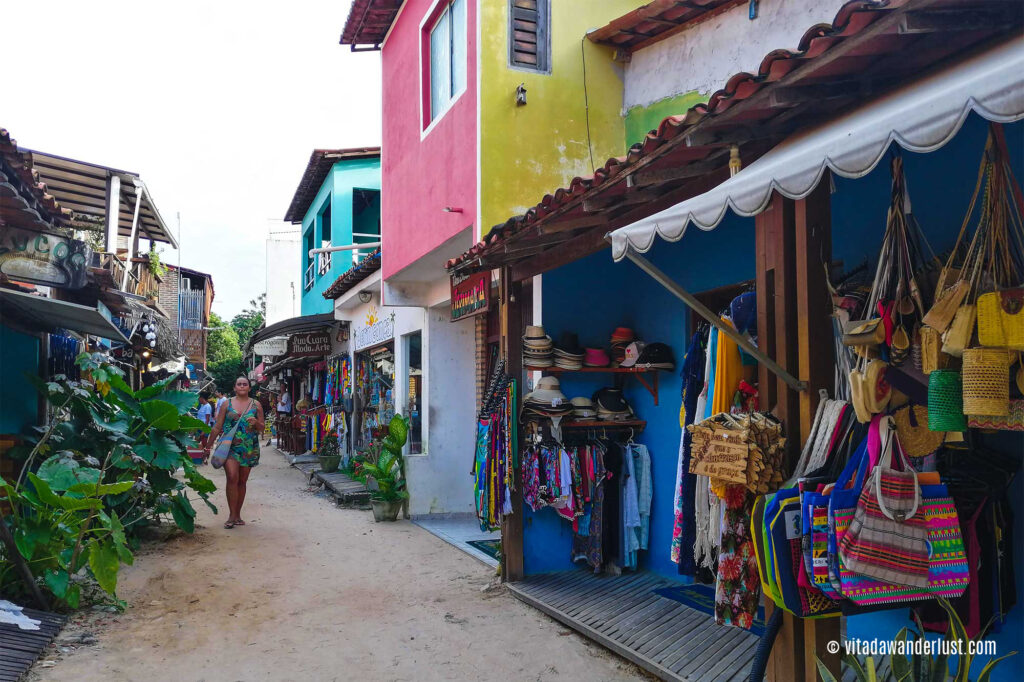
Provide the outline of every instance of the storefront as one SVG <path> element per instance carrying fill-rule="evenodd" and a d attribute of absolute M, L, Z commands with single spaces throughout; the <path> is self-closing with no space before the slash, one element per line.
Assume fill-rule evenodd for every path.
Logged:
<path fill-rule="evenodd" d="M 934 440 L 915 420 L 933 417 L 933 378 L 914 368 L 917 339 L 943 264 L 962 269 L 981 215 L 1004 215 L 1005 237 L 992 238 L 1005 261 L 966 260 L 975 272 L 1002 273 L 993 281 L 1003 290 L 1021 286 L 1020 197 L 1024 142 L 1020 41 L 994 46 L 840 119 L 791 137 L 727 181 L 691 191 L 689 201 L 656 203 L 641 217 L 610 224 L 613 259 L 599 249 L 599 230 L 574 235 L 557 258 L 549 252 L 518 259 L 508 256 L 561 231 L 546 215 L 587 224 L 554 201 L 448 264 L 453 272 L 501 266 L 502 353 L 509 378 L 520 388 L 511 410 L 496 406 L 488 442 L 519 442 L 516 450 L 489 449 L 497 470 L 518 472 L 506 504 L 498 503 L 506 578 L 522 581 L 543 609 L 665 678 L 698 674 L 724 666 L 672 642 L 690 639 L 728 643 L 729 659 L 749 665 L 756 641 L 734 630 L 760 629 L 759 600 L 769 616 L 780 606 L 800 616 L 847 616 L 809 620 L 786 617 L 768 669 L 773 679 L 816 679 L 815 655 L 833 667 L 823 642 L 846 639 L 894 638 L 925 598 L 896 598 L 880 611 L 842 593 L 832 600 L 809 568 L 803 579 L 803 531 L 781 537 L 775 551 L 795 540 L 792 559 L 764 560 L 758 545 L 768 505 L 787 522 L 795 484 L 789 477 L 829 464 L 833 483 L 867 437 L 872 414 L 890 414 L 907 441 L 922 435 L 934 445 L 915 450 L 914 469 L 937 471 L 955 502 L 962 536 L 981 533 L 978 519 L 994 518 L 998 540 L 972 553 L 973 581 L 996 596 L 968 596 L 956 603 L 964 621 L 996 623 L 988 633 L 1001 655 L 1019 647 L 1024 620 L 1014 604 L 1024 569 L 1008 538 L 1021 532 L 1020 438 L 1014 418 L 1019 404 L 1015 359 L 998 367 L 999 418 L 959 413 L 963 435 Z M 891 364 L 891 384 L 870 386 L 887 392 L 855 420 L 847 348 L 833 330 L 833 307 L 869 291 L 878 270 L 881 292 L 903 261 L 911 263 L 922 301 L 906 302 L 907 280 L 896 298 L 901 318 L 884 306 L 895 325 L 868 355 Z M 772 413 L 787 440 L 759 443 L 767 462 L 782 447 L 784 466 L 762 486 L 737 486 L 728 469 L 738 459 L 726 452 L 709 468 L 703 452 L 696 456 L 681 427 L 725 411 L 739 416 L 751 409 L 749 388 L 756 389 L 758 411 Z M 705 582 L 706 621 L 739 626 L 711 632 L 687 624 L 649 592 L 670 578 L 677 593 Z M 629 336 L 670 346 L 675 369 L 651 376 L 614 360 Z M 981 160 L 992 157 L 989 122 L 999 122 L 1015 182 L 994 183 L 971 204 Z M 573 586 L 588 585 L 584 572 L 637 572 L 639 579 L 602 603 L 573 602 Z M 593 536 L 596 490 L 587 472 L 554 494 L 562 462 L 573 475 L 597 468 L 604 489 L 601 540 Z M 894 215 L 908 222 L 917 217 L 909 261 L 884 249 Z M 939 369 L 974 373 L 970 350 L 985 346 L 966 326 L 967 360 L 937 354 Z M 636 598 L 640 600 L 604 625 L 595 622 L 607 604 Z M 980 473 L 966 486 L 963 461 L 985 470 L 987 500 L 978 498 Z M 992 679 L 1020 679 L 1022 667 L 1013 658 L 996 667 Z M 846 450 L 819 433 L 835 433 L 837 413 L 846 414 Z M 725 328 L 746 330 L 755 342 L 749 350 Z M 927 611 L 926 630 L 946 620 Z M 690 404 L 707 389 L 712 405 Z M 515 418 L 503 430 L 500 416 L 508 410 Z M 852 285 L 859 272 L 867 275 L 860 289 Z M 992 196 L 995 187 L 1004 188 L 1000 205 Z M 613 201 L 591 200 L 594 206 L 615 206 Z M 767 594 L 780 588 L 778 606 Z M 622 539 L 636 531 L 635 546 Z"/>

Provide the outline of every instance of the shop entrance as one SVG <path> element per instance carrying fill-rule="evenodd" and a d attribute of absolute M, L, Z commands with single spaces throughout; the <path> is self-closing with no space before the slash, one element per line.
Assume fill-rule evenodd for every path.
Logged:
<path fill-rule="evenodd" d="M 355 418 L 353 426 L 355 448 L 365 449 L 373 439 L 383 436 L 388 424 L 395 413 L 394 391 L 395 371 L 395 354 L 393 341 L 357 353 L 354 392 L 354 410 Z"/>

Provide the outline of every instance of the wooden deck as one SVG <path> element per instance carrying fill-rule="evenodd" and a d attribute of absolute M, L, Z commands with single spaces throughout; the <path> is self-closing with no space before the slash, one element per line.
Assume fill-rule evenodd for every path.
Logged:
<path fill-rule="evenodd" d="M 30 669 L 45 648 L 58 635 L 66 620 L 66 616 L 25 608 L 24 614 L 34 619 L 41 621 L 39 630 L 22 630 L 12 624 L 0 624 L 0 682 L 16 682 Z"/>
<path fill-rule="evenodd" d="M 344 506 L 365 507 L 369 505 L 370 495 L 369 491 L 364 484 L 340 472 L 328 473 L 319 471 L 314 474 L 315 478 L 319 479 L 333 496 L 338 504 Z"/>
<path fill-rule="evenodd" d="M 648 572 L 631 573 L 616 577 L 596 576 L 585 569 L 532 576 L 506 585 L 515 596 L 652 673 L 663 680 L 736 681 L 746 680 L 759 637 L 739 628 L 716 625 L 709 614 L 691 608 L 677 601 L 656 595 L 653 590 L 674 585 L 672 581 Z"/>

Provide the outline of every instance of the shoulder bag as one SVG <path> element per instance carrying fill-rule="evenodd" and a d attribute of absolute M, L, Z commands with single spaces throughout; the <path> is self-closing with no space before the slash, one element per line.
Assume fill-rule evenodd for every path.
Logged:
<path fill-rule="evenodd" d="M 250 399 L 246 406 L 245 410 L 241 413 L 233 428 L 226 434 L 224 434 L 216 446 L 210 458 L 210 462 L 215 469 L 221 469 L 230 455 L 231 447 L 234 437 L 245 416 L 252 407 L 252 399 Z M 230 401 L 227 405 L 226 410 L 231 408 Z"/>

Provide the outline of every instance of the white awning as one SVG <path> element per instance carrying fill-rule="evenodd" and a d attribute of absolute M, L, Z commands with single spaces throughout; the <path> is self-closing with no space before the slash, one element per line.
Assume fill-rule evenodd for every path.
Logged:
<path fill-rule="evenodd" d="M 59 329 L 64 329 L 124 343 L 128 341 L 121 331 L 96 308 L 50 298 L 18 292 L 6 289 L 0 289 L 0 311 L 4 317 L 8 315 L 42 331 L 53 332 Z"/>
<path fill-rule="evenodd" d="M 912 152 L 931 152 L 943 146 L 954 137 L 972 110 L 989 121 L 1005 123 L 1024 119 L 1024 39 L 1017 38 L 872 102 L 839 119 L 786 140 L 718 187 L 610 233 L 614 260 L 621 260 L 629 247 L 642 253 L 650 250 L 658 236 L 671 242 L 680 240 L 691 222 L 704 231 L 716 228 L 730 208 L 740 216 L 754 216 L 767 208 L 773 190 L 791 199 L 803 199 L 814 190 L 827 169 L 846 178 L 859 178 L 870 172 L 883 157 L 892 141 Z"/>

